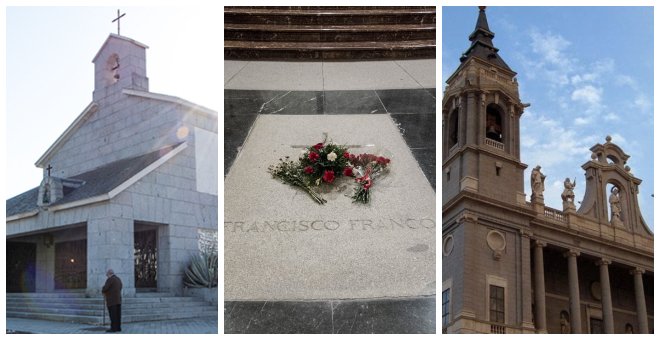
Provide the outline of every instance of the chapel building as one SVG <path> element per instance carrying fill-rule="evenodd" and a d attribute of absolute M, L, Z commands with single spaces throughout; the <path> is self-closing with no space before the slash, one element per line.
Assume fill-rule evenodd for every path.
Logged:
<path fill-rule="evenodd" d="M 629 156 L 609 138 L 591 148 L 592 156 L 583 165 L 586 182 L 585 195 L 578 207 L 573 192 L 575 182 L 565 181 L 562 210 L 544 205 L 544 176 L 539 165 L 531 171 L 531 194 L 528 202 L 524 186 L 524 174 L 527 167 L 520 158 L 520 119 L 527 104 L 521 102 L 515 73 L 500 56 L 493 42 L 494 34 L 489 28 L 484 7 L 480 7 L 475 29 L 469 36 L 471 45 L 460 58 L 461 64 L 448 79 L 442 102 L 443 135 L 442 162 L 442 333 L 653 333 L 653 234 L 644 221 L 638 205 L 638 188 L 642 181 L 634 176 L 626 164 Z"/>
<path fill-rule="evenodd" d="M 123 281 L 123 297 L 135 296 L 136 292 L 162 292 L 174 296 L 182 296 L 184 270 L 193 256 L 203 250 L 217 252 L 217 175 L 217 112 L 177 97 L 150 92 L 146 69 L 146 45 L 121 35 L 110 34 L 93 59 L 95 74 L 92 100 L 72 123 L 36 162 L 36 166 L 43 169 L 43 179 L 38 186 L 6 201 L 7 292 L 38 293 L 79 292 L 88 297 L 100 297 L 107 269 L 112 268 Z"/>

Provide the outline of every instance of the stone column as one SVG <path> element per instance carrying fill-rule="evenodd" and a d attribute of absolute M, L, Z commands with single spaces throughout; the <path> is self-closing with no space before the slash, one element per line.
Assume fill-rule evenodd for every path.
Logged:
<path fill-rule="evenodd" d="M 518 297 L 520 306 L 522 305 L 521 311 L 517 314 L 520 318 L 522 327 L 523 327 L 522 332 L 532 334 L 535 332 L 535 326 L 533 322 L 532 303 L 532 267 L 530 249 L 531 251 L 530 238 L 533 234 L 527 230 L 521 230 L 521 276 L 520 280 L 521 286 L 521 293 Z"/>
<path fill-rule="evenodd" d="M 613 311 L 610 286 L 609 271 L 608 267 L 611 261 L 604 259 L 602 259 L 596 263 L 600 268 L 601 299 L 602 302 L 604 330 L 606 334 L 614 334 L 613 315 Z"/>
<path fill-rule="evenodd" d="M 547 333 L 546 308 L 544 272 L 543 247 L 545 247 L 547 243 L 536 240 L 534 244 L 534 270 L 535 286 L 534 290 L 535 296 L 535 304 L 536 324 L 537 332 L 542 333 Z"/>
<path fill-rule="evenodd" d="M 582 334 L 581 325 L 580 296 L 579 291 L 579 286 L 577 262 L 577 257 L 581 254 L 577 251 L 573 250 L 569 250 L 564 255 L 568 261 L 568 269 L 570 298 L 569 296 L 570 303 L 570 310 L 571 332 L 575 334 Z"/>
<path fill-rule="evenodd" d="M 638 322 L 639 334 L 649 334 L 648 326 L 647 313 L 646 307 L 644 290 L 642 276 L 645 270 L 638 268 L 635 269 L 630 272 L 634 277 L 635 294 L 636 300 Z"/>
<path fill-rule="evenodd" d="M 466 130 L 466 144 L 477 144 L 477 138 L 478 116 L 479 118 L 478 112 L 479 108 L 478 101 L 478 94 L 474 92 L 468 92 L 467 96 L 466 119 L 467 123 Z"/>
<path fill-rule="evenodd" d="M 123 283 L 122 296 L 126 297 L 135 296 L 134 271 L 134 220 L 116 217 L 103 217 L 89 220 L 87 224 L 87 284 L 86 295 L 93 297 L 101 297 L 101 289 L 105 282 L 106 278 L 105 274 L 107 269 L 112 268 Z"/>

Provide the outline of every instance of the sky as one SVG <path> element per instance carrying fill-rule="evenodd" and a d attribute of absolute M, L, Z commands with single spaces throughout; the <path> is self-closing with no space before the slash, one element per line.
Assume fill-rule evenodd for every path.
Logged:
<path fill-rule="evenodd" d="M 6 7 L 6 171 L 5 175 L 6 187 L 5 197 L 9 198 L 35 187 L 42 181 L 42 171 L 33 165 L 66 129 L 92 100 L 94 77 L 92 60 L 110 33 L 117 33 L 117 24 L 111 22 L 117 15 L 117 7 Z M 218 17 L 223 10 L 214 5 L 210 8 L 197 6 L 122 7 L 121 34 L 147 45 L 147 74 L 150 92 L 176 96 L 219 112 L 221 108 L 222 61 L 223 55 L 221 22 Z"/>
<path fill-rule="evenodd" d="M 528 201 L 531 193 L 529 179 L 532 168 L 540 164 L 546 177 L 544 197 L 546 206 L 562 210 L 561 194 L 565 177 L 577 179 L 576 202 L 584 197 L 585 183 L 584 170 L 580 167 L 590 159 L 590 148 L 597 143 L 604 144 L 607 135 L 630 156 L 627 163 L 635 176 L 643 180 L 638 197 L 642 214 L 648 226 L 653 229 L 653 82 L 653 7 L 487 7 L 486 12 L 490 29 L 495 35 L 493 42 L 503 60 L 517 73 L 521 100 L 532 105 L 525 110 L 521 120 L 521 159 L 528 167 L 525 173 L 525 189 Z M 459 57 L 469 46 L 468 36 L 474 30 L 479 8 L 474 7 L 442 7 L 442 86 L 459 65 Z"/>

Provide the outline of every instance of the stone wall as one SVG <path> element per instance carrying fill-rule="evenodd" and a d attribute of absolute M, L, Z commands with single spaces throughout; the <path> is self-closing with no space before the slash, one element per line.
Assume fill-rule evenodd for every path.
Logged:
<path fill-rule="evenodd" d="M 188 107 L 168 102 L 115 93 L 100 101 L 98 111 L 91 114 L 86 121 L 60 148 L 47 162 L 53 166 L 53 175 L 60 177 L 68 177 L 88 171 L 113 161 L 144 154 L 166 146 L 192 139 L 194 127 L 198 127 L 217 133 L 217 118 L 209 116 L 203 113 L 195 112 Z M 182 128 L 187 129 L 188 134 L 182 133 Z"/>

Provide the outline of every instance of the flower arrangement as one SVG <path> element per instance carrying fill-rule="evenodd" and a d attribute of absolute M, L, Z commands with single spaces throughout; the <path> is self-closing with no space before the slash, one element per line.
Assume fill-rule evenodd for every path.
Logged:
<path fill-rule="evenodd" d="M 370 190 L 373 184 L 373 180 L 387 171 L 391 159 L 371 154 L 366 154 L 355 155 L 350 153 L 347 147 L 328 142 L 326 137 L 324 141 L 303 149 L 298 160 L 294 161 L 287 156 L 276 165 L 272 165 L 267 169 L 273 177 L 281 179 L 284 183 L 301 188 L 311 196 L 313 200 L 320 204 L 328 202 L 318 193 L 318 188 L 322 185 L 332 186 L 340 177 L 353 177 L 357 185 L 352 196 L 353 202 L 368 203 L 370 199 Z"/>

